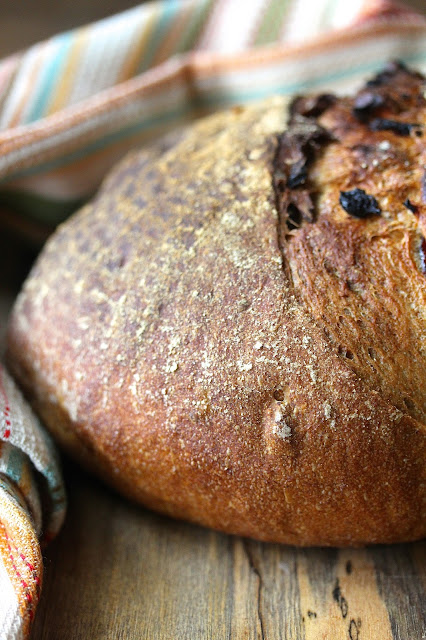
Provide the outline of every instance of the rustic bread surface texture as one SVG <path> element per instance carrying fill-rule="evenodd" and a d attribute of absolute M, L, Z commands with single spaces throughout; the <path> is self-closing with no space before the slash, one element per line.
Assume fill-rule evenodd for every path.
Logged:
<path fill-rule="evenodd" d="M 423 82 L 397 66 L 373 91 L 378 95 L 397 80 L 408 84 L 405 110 L 391 116 L 419 126 L 407 134 L 371 126 L 371 117 L 388 113 L 394 107 L 365 99 L 357 113 L 352 100 L 329 99 L 326 105 L 294 102 L 292 116 L 296 128 L 293 137 L 284 139 L 289 109 L 285 98 L 274 98 L 258 105 L 232 110 L 203 120 L 177 137 L 127 157 L 106 181 L 97 198 L 57 230 L 44 249 L 20 295 L 11 318 L 8 340 L 8 363 L 47 426 L 65 448 L 127 496 L 164 513 L 229 532 L 271 541 L 302 545 L 350 545 L 418 539 L 426 534 L 425 496 L 426 440 L 425 278 L 422 247 L 425 222 L 422 195 L 424 141 L 418 132 L 425 121 L 424 102 L 417 95 Z M 374 195 L 379 212 L 362 218 L 348 213 L 339 202 L 340 193 L 358 188 Z M 306 144 L 313 119 L 321 134 Z M 279 146 L 297 149 L 280 159 Z"/>

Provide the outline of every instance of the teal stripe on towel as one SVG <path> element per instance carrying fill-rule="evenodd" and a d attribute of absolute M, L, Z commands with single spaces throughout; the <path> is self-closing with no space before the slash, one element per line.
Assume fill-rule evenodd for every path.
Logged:
<path fill-rule="evenodd" d="M 32 102 L 31 108 L 27 114 L 25 120 L 26 124 L 33 122 L 41 118 L 45 115 L 48 105 L 54 95 L 54 90 L 61 70 L 74 40 L 74 32 L 70 31 L 53 38 L 56 48 L 55 54 L 50 56 L 50 62 L 41 72 L 41 76 L 38 82 L 38 88 Z"/>
<path fill-rule="evenodd" d="M 21 479 L 22 473 L 22 469 L 26 455 L 16 447 L 12 446 L 9 455 L 7 468 L 6 473 L 7 477 L 14 481 L 18 486 Z"/>
<path fill-rule="evenodd" d="M 146 54 L 142 59 L 137 74 L 149 69 L 157 51 L 169 28 L 173 23 L 174 18 L 180 7 L 180 0 L 170 0 L 163 5 L 161 13 L 155 26 L 152 32 L 148 43 L 146 47 Z"/>

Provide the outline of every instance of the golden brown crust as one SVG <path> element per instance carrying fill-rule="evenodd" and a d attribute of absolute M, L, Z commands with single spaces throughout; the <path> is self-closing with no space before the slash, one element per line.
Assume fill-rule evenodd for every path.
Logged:
<path fill-rule="evenodd" d="M 423 136 L 426 113 L 423 78 L 398 65 L 390 65 L 389 69 L 354 97 L 337 100 L 321 114 L 319 121 L 334 140 L 325 145 L 310 173 L 310 188 L 316 195 L 316 220 L 293 233 L 286 250 L 287 259 L 296 290 L 313 316 L 324 324 L 339 353 L 360 378 L 399 408 L 422 422 L 426 423 L 426 388 L 425 379 L 426 273 L 422 246 L 426 232 L 426 192 L 423 194 L 426 166 L 426 146 Z M 363 219 L 349 216 L 339 203 L 339 194 L 360 187 L 375 198 L 382 213 Z"/>
<path fill-rule="evenodd" d="M 425 351 L 420 339 L 424 329 L 424 278 L 414 257 L 419 228 L 401 208 L 397 216 L 385 200 L 394 198 L 385 186 L 376 193 L 382 209 L 389 206 L 390 218 L 354 220 L 338 204 L 337 190 L 378 184 L 372 173 L 353 184 L 344 171 L 337 181 L 339 143 L 328 142 L 309 168 L 309 184 L 317 194 L 314 220 L 283 234 L 271 177 L 277 152 L 277 137 L 285 128 L 287 101 L 278 97 L 256 106 L 220 114 L 196 124 L 169 148 L 144 151 L 129 156 L 108 179 L 97 199 L 62 227 L 48 243 L 14 308 L 9 331 L 9 364 L 44 420 L 64 445 L 126 495 L 163 512 L 229 532 L 292 544 L 346 545 L 416 539 L 425 536 Z M 418 203 L 417 156 L 411 153 L 409 174 L 415 177 L 402 195 Z M 319 115 L 322 125 L 332 129 L 339 102 Z M 390 168 L 386 180 L 400 189 Z M 376 365 L 364 360 L 369 348 Z"/>

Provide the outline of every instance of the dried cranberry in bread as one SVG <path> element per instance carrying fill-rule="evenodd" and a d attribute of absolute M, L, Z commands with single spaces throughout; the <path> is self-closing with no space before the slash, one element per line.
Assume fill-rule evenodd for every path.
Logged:
<path fill-rule="evenodd" d="M 175 139 L 128 156 L 106 181 L 97 198 L 58 230 L 44 249 L 13 309 L 8 336 L 8 363 L 40 415 L 64 447 L 127 496 L 164 513 L 236 534 L 298 545 L 352 545 L 417 539 L 426 535 L 426 450 L 425 265 L 426 195 L 424 126 L 426 121 L 424 77 L 393 63 L 350 99 L 327 95 L 295 99 L 290 107 L 283 97 L 217 115 L 197 123 Z"/>

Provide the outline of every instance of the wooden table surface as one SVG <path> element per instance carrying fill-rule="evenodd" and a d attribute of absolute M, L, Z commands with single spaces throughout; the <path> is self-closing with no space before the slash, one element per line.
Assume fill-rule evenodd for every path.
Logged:
<path fill-rule="evenodd" d="M 44 586 L 31 640 L 137 640 L 143 639 L 156 640 L 259 640 L 420 640 L 426 637 L 426 542 L 359 549 L 303 549 L 263 543 L 225 535 L 164 517 L 127 502 L 67 460 L 64 466 L 69 496 L 69 509 L 65 526 L 58 538 L 46 551 Z"/>

